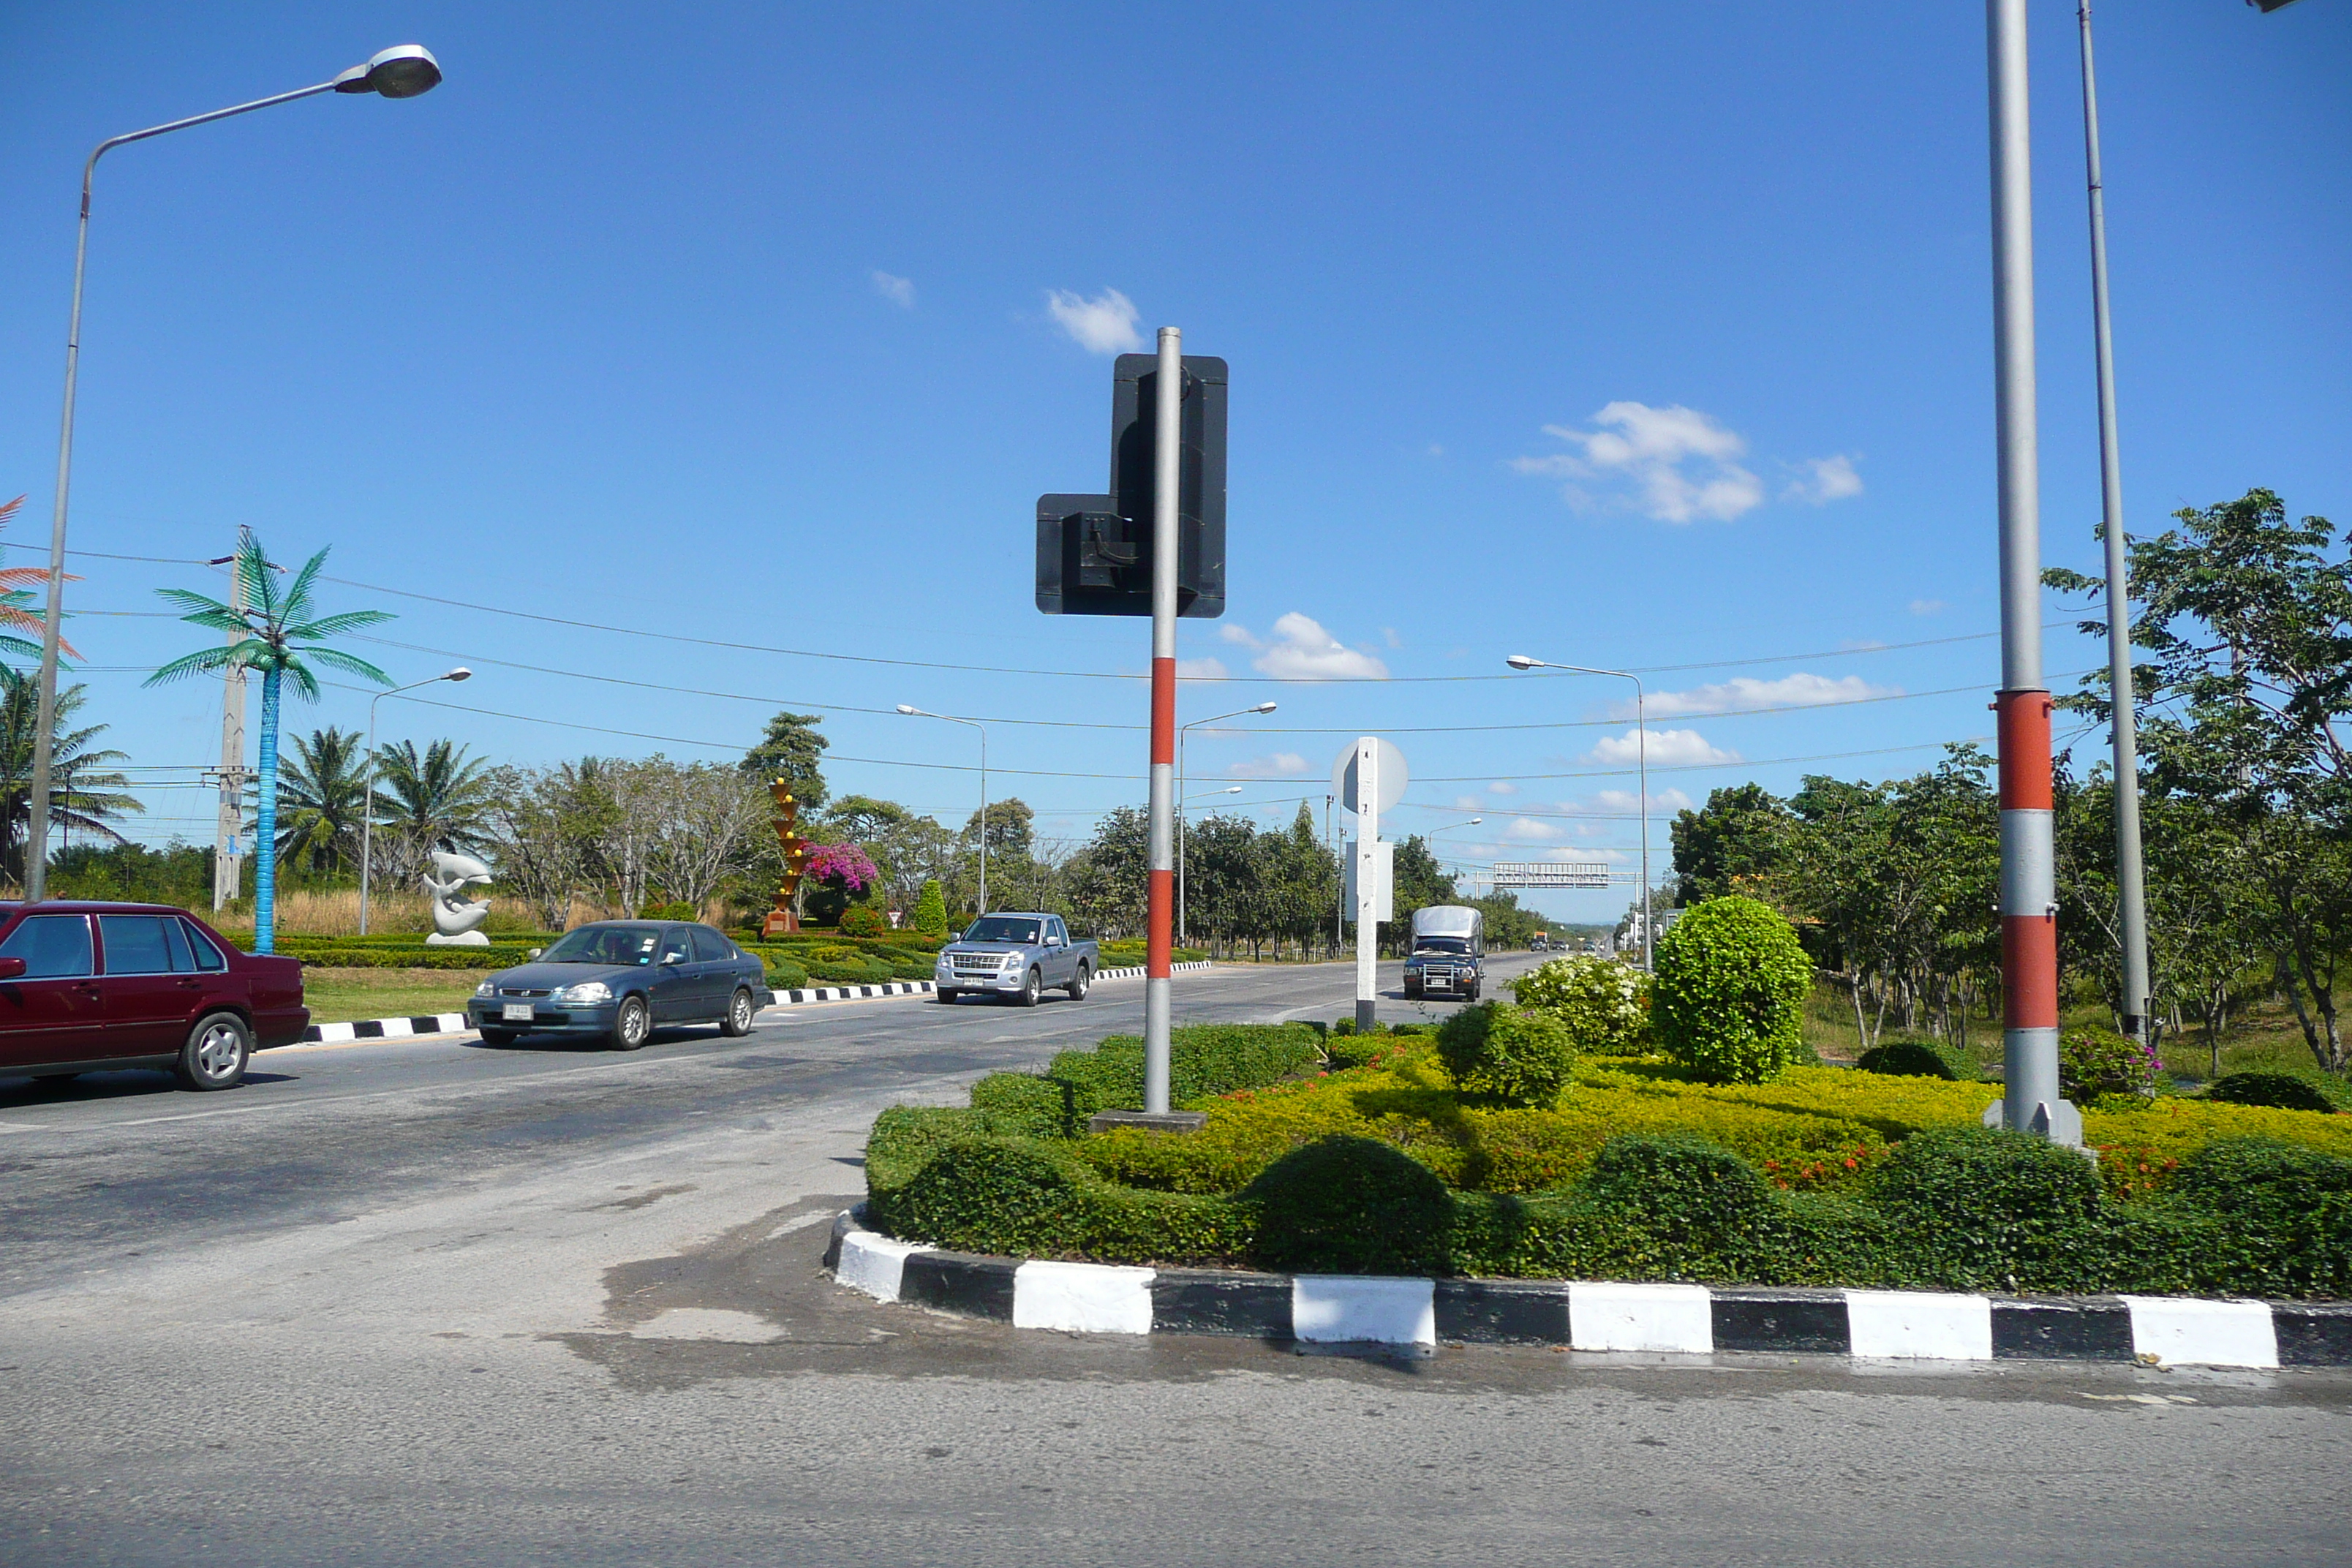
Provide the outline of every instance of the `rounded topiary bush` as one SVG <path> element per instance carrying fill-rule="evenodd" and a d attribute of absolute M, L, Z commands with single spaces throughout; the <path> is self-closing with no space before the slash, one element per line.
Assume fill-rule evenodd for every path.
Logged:
<path fill-rule="evenodd" d="M 1949 1080 L 1957 1077 L 1941 1055 L 1930 1047 L 1917 1042 L 1899 1041 L 1876 1047 L 1865 1051 L 1855 1063 L 1860 1071 L 1888 1076 L 1927 1077 Z"/>
<path fill-rule="evenodd" d="M 2153 1089 L 2162 1063 L 2153 1051 L 2112 1030 L 2094 1026 L 2064 1029 L 2059 1040 L 2059 1077 L 2062 1095 L 2077 1104 L 2087 1104 L 2105 1095 L 2146 1094 Z"/>
<path fill-rule="evenodd" d="M 2198 1258 L 2210 1279 L 2225 1279 L 2235 1293 L 2334 1297 L 2352 1296 L 2352 1160 L 2298 1144 L 2263 1139 L 2233 1138 L 2214 1141 L 2187 1159 L 2168 1189 L 2172 1202 L 2218 1219 Z"/>
<path fill-rule="evenodd" d="M 1543 1108 L 1553 1105 L 1570 1082 L 1577 1054 L 1565 1024 L 1550 1014 L 1490 1003 L 1460 1008 L 1438 1027 L 1436 1047 L 1441 1062 L 1460 1092 L 1492 1097 L 1507 1103 Z"/>
<path fill-rule="evenodd" d="M 1647 978 L 1640 970 L 1616 960 L 1590 955 L 1571 955 L 1549 960 L 1510 983 L 1509 988 L 1519 1006 L 1553 1016 L 1565 1026 L 1576 1048 L 1596 1054 L 1634 1054 L 1646 1044 L 1649 1005 Z"/>
<path fill-rule="evenodd" d="M 2228 1074 L 2215 1079 L 2208 1091 L 2209 1099 L 2228 1103 L 2333 1113 L 2336 1106 L 2319 1089 L 2301 1079 L 2285 1074 L 2250 1071 Z"/>
<path fill-rule="evenodd" d="M 2081 1152 L 2023 1132 L 1980 1128 L 1932 1128 L 1906 1137 L 1874 1173 L 1868 1191 L 1872 1201 L 1893 1221 L 1892 1231 L 1911 1254 L 1914 1273 L 1940 1283 L 1968 1289 L 2096 1289 L 2099 1282 L 2086 1274 L 2102 1252 L 2103 1196 L 2095 1167 Z"/>
<path fill-rule="evenodd" d="M 888 1194 L 877 1218 L 900 1238 L 982 1253 L 1059 1252 L 1088 1174 L 1066 1154 L 1023 1139 L 982 1139 L 951 1144 L 936 1152 L 906 1184 Z"/>
<path fill-rule="evenodd" d="M 1257 1206 L 1260 1218 L 1255 1250 L 1258 1260 L 1269 1268 L 1315 1272 L 1418 1275 L 1445 1272 L 1449 1264 L 1453 1196 L 1433 1173 L 1387 1143 L 1362 1137 L 1326 1137 L 1286 1154 L 1265 1169 L 1241 1194 Z"/>
<path fill-rule="evenodd" d="M 1752 1228 L 1773 1206 L 1772 1194 L 1761 1173 L 1734 1152 L 1712 1142 L 1686 1136 L 1618 1135 L 1602 1146 L 1581 1181 L 1582 1192 L 1594 1203 L 1656 1235 L 1689 1239 L 1730 1237 Z"/>
<path fill-rule="evenodd" d="M 937 879 L 925 880 L 919 897 L 912 919 L 913 930 L 926 936 L 937 937 L 945 935 L 950 926 L 941 885 Z"/>
<path fill-rule="evenodd" d="M 1686 913 L 1656 942 L 1651 996 L 1651 1026 L 1662 1047 L 1703 1078 L 1720 1082 L 1763 1082 L 1802 1054 L 1801 1004 L 1812 986 L 1813 971 L 1789 921 L 1769 907 L 1749 898 L 1733 897 L 1706 900 Z"/>
<path fill-rule="evenodd" d="M 887 918 L 869 905 L 851 904 L 843 912 L 837 927 L 843 935 L 854 937 L 870 937 L 885 934 L 890 929 Z"/>

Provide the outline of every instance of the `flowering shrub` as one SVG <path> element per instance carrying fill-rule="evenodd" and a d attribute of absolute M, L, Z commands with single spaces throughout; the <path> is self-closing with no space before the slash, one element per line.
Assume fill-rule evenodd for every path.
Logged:
<path fill-rule="evenodd" d="M 1717 1082 L 1759 1083 L 1774 1078 L 1786 1064 L 1802 1055 L 1801 1005 L 1813 984 L 1813 970 L 1787 920 L 1760 901 L 1733 897 L 1706 900 L 1686 913 L 1655 945 L 1652 1000 L 1654 1026 L 1663 1047 L 1700 1076 Z"/>
<path fill-rule="evenodd" d="M 839 930 L 845 935 L 856 937 L 877 936 L 886 933 L 889 929 L 887 919 L 882 913 L 865 904 L 852 904 L 844 910 L 839 921 Z"/>
<path fill-rule="evenodd" d="M 864 850 L 855 844 L 820 845 L 814 849 L 805 864 L 804 875 L 814 881 L 823 883 L 837 877 L 848 891 L 860 891 L 877 879 L 878 872 Z"/>
<path fill-rule="evenodd" d="M 1646 1044 L 1649 1010 L 1647 976 L 1629 964 L 1592 955 L 1572 955 L 1549 960 L 1507 985 L 1519 1006 L 1549 1014 L 1565 1025 L 1574 1047 L 1591 1054 L 1636 1055 Z"/>
<path fill-rule="evenodd" d="M 2091 1103 L 2105 1094 L 2143 1094 L 2153 1089 L 2163 1065 L 2152 1049 L 2109 1030 L 2086 1027 L 2063 1031 L 2059 1042 L 2059 1071 L 2061 1093 L 2078 1105 Z"/>

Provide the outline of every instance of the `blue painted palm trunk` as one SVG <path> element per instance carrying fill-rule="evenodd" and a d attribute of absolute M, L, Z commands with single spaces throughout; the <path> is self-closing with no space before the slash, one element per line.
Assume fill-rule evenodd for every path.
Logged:
<path fill-rule="evenodd" d="M 278 742 L 281 672 L 272 668 L 265 672 L 262 696 L 256 845 L 256 931 L 254 951 L 258 953 L 274 952 L 275 812 L 278 774 Z"/>

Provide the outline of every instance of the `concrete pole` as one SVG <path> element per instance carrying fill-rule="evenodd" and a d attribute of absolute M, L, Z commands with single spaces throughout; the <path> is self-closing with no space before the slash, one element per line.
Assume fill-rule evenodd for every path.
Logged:
<path fill-rule="evenodd" d="M 225 674 L 219 802 L 217 810 L 213 909 L 216 914 L 241 891 L 241 857 L 234 852 L 243 827 L 246 674 L 242 668 L 233 668 Z M 250 529 L 239 527 L 239 551 L 230 556 L 230 606 L 241 615 L 246 606 L 244 584 L 236 563 Z M 237 633 L 226 633 L 224 637 L 231 646 L 241 638 Z"/>
<path fill-rule="evenodd" d="M 1149 906 L 1145 1036 L 1145 1110 L 1160 1115 L 1169 1111 L 1172 999 L 1171 960 L 1176 676 L 1175 671 L 1180 532 L 1178 521 L 1182 368 L 1181 331 L 1163 327 L 1158 333 L 1152 570 L 1152 661 L 1149 811 Z"/>
<path fill-rule="evenodd" d="M 2122 1032 L 2145 1044 L 2151 1005 L 2144 875 L 2137 778 L 2135 698 L 2131 670 L 2127 569 L 2114 389 L 2102 167 L 2099 141 L 2090 0 L 2080 0 L 2078 14 L 2082 60 L 2102 486 L 2112 713 L 2111 729 L 2115 785 L 2114 809 L 2123 984 Z"/>
<path fill-rule="evenodd" d="M 2005 1071 L 2004 1100 L 1987 1119 L 2080 1146 L 2080 1119 L 2060 1096 L 2057 1070 L 2058 1011 L 2051 755 L 2051 698 L 2042 679 L 2040 627 L 2038 465 L 2026 0 L 1988 0 L 1988 17 L 2002 673 L 1997 700 Z"/>
<path fill-rule="evenodd" d="M 1377 1006 L 1378 879 L 1380 867 L 1379 774 L 1379 748 L 1376 739 L 1366 736 L 1357 742 L 1356 769 L 1358 834 L 1356 847 L 1357 899 L 1355 1022 L 1359 1033 L 1367 1033 L 1375 1026 Z"/>

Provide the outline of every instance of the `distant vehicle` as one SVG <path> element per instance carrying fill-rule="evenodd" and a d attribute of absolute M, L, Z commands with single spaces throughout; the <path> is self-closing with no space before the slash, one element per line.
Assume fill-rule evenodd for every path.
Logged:
<path fill-rule="evenodd" d="M 1484 979 L 1483 911 L 1465 906 L 1432 906 L 1412 912 L 1412 946 L 1404 969 L 1404 992 L 1408 1000 L 1440 995 L 1473 1002 L 1478 1000 Z"/>
<path fill-rule="evenodd" d="M 1023 1006 L 1035 1005 L 1045 989 L 1064 988 L 1073 1000 L 1084 999 L 1100 965 L 1097 945 L 1093 940 L 1072 941 L 1061 917 L 1050 913 L 1013 911 L 982 915 L 957 940 L 940 950 L 935 964 L 934 989 L 940 1003 L 951 1003 L 966 992 L 1008 996 Z"/>
<path fill-rule="evenodd" d="M 757 1009 L 774 1001 L 761 962 L 709 925 L 660 921 L 604 921 L 576 927 L 524 964 L 494 973 L 483 982 L 467 1004 L 467 1019 L 488 1046 L 507 1046 L 527 1033 L 602 1039 L 614 1048 L 631 1052 L 643 1047 L 656 1026 L 717 1022 L 725 1037 L 748 1035 Z"/>
<path fill-rule="evenodd" d="M 1534 952 L 1549 952 L 1548 932 L 1539 931 L 1533 933 L 1530 942 L 1530 950 Z"/>
<path fill-rule="evenodd" d="M 255 1048 L 288 1045 L 299 1038 L 308 1023 L 299 960 L 242 952 L 197 917 L 176 908 L 149 904 L 47 901 L 33 904 L 0 904 L 0 1075 L 61 1080 L 86 1072 L 168 1068 L 184 1089 L 224 1090 L 242 1081 Z"/>

